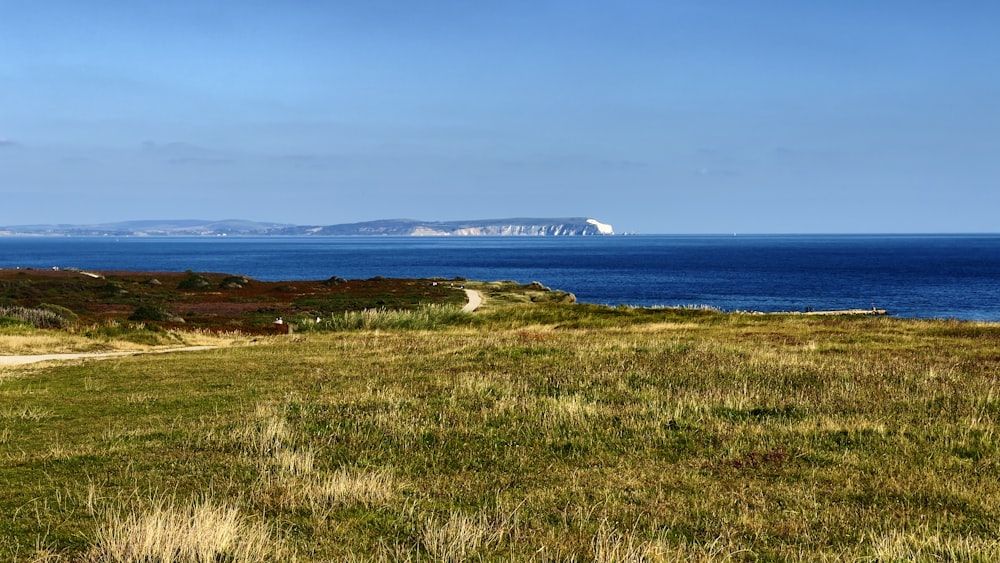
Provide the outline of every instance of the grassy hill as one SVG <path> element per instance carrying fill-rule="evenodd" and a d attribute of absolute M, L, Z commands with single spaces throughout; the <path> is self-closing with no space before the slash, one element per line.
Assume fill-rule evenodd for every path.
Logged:
<path fill-rule="evenodd" d="M 400 311 L 330 313 L 332 319 L 364 318 L 363 322 L 311 326 L 289 336 L 256 336 L 257 343 L 198 352 L 0 369 L 0 559 L 21 561 L 325 561 L 329 560 L 784 561 L 998 560 L 1000 555 L 997 419 L 1000 414 L 1000 326 L 971 323 L 874 318 L 735 315 L 701 310 L 610 308 L 560 302 L 569 297 L 534 285 L 467 283 L 486 294 L 485 306 L 473 315 L 455 314 L 458 303 Z M 0 339 L 28 336 L 87 338 L 79 333 L 29 328 L 21 324 L 0 329 Z"/>

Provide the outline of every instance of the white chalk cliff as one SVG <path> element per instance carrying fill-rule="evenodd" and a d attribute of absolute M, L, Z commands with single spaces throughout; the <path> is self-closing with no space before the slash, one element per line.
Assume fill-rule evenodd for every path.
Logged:
<path fill-rule="evenodd" d="M 555 219 L 533 218 L 435 222 L 402 219 L 396 220 L 384 220 L 324 227 L 310 233 L 316 235 L 354 235 L 413 236 L 572 236 L 613 235 L 614 231 L 612 226 L 591 218 L 561 218 Z"/>

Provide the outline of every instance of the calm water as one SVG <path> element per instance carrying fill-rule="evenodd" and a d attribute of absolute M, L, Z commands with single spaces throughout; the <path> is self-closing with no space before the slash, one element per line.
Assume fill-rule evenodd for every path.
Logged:
<path fill-rule="evenodd" d="M 263 280 L 389 277 L 462 277 L 479 280 L 539 281 L 548 286 L 575 293 L 580 301 L 616 305 L 709 305 L 725 310 L 776 311 L 814 309 L 870 308 L 874 304 L 899 317 L 929 317 L 1000 321 L 1000 235 L 929 235 L 857 236 L 636 236 L 541 238 L 355 238 L 351 237 L 307 238 L 0 238 L 0 267 L 73 267 L 96 270 L 207 271 L 241 274 Z"/>

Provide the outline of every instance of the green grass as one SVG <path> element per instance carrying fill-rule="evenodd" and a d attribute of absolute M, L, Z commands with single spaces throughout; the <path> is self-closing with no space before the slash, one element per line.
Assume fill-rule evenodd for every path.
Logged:
<path fill-rule="evenodd" d="M 446 307 L 431 313 L 348 315 L 336 332 L 301 332 L 261 345 L 1 372 L 0 393 L 0 560 L 101 561 L 123 552 L 122 561 L 163 560 L 128 543 L 137 529 L 156 529 L 175 557 L 201 549 L 205 560 L 387 560 L 990 561 L 1000 558 L 1000 433 L 1000 326 L 949 321 L 727 315 L 705 310 L 652 310 L 543 303 L 519 305 L 490 300 L 480 314 L 453 318 Z M 204 529 L 232 531 L 205 539 Z"/>

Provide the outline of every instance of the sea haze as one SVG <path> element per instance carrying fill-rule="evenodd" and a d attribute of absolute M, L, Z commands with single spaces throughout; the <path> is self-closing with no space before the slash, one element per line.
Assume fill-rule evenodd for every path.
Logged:
<path fill-rule="evenodd" d="M 0 268 L 75 268 L 90 270 L 207 271 L 240 274 L 263 280 L 390 277 L 463 277 L 467 279 L 533 281 L 574 293 L 581 302 L 615 305 L 655 306 L 706 305 L 725 310 L 790 311 L 879 307 L 898 317 L 1000 321 L 1000 235 L 806 235 L 798 236 L 621 236 L 599 237 L 453 237 L 126 238 L 0 237 Z"/>

